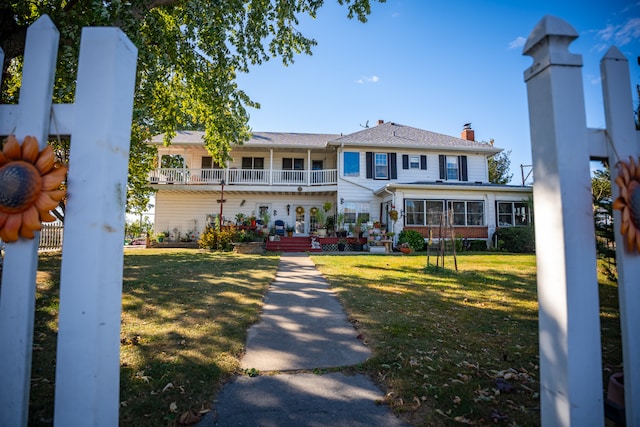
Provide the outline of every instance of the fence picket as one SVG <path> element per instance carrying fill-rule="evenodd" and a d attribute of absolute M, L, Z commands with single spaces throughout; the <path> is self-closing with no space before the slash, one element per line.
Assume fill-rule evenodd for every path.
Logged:
<path fill-rule="evenodd" d="M 7 244 L 4 264 L 0 302 L 0 340 L 3 346 L 0 368 L 0 376 L 3 380 L 3 387 L 0 387 L 0 401 L 2 408 L 0 412 L 0 426 L 27 426 L 28 414 L 35 301 L 35 286 L 39 233 L 36 233 L 36 238 L 32 240 L 19 239 L 16 243 Z M 26 37 L 22 81 L 19 103 L 13 110 L 17 116 L 15 134 L 19 142 L 27 135 L 37 136 L 41 150 L 47 142 L 50 109 L 52 102 L 53 85 L 59 38 L 59 33 L 48 16 L 43 16 L 30 26 Z"/>
<path fill-rule="evenodd" d="M 52 97 L 59 33 L 48 16 L 44 15 L 28 28 L 26 40 L 19 105 L 0 105 L 0 135 L 15 134 L 19 142 L 29 135 L 37 137 L 41 149 L 46 146 L 49 134 L 71 134 L 71 166 L 67 181 L 68 193 L 62 261 L 56 384 L 55 425 L 77 425 L 110 426 L 118 424 L 119 402 L 119 342 L 123 255 L 122 246 L 126 197 L 127 174 L 137 50 L 121 30 L 114 28 L 86 28 L 82 31 L 75 104 L 52 106 Z M 0 293 L 0 379 L 0 427 L 27 426 L 28 416 L 38 247 L 41 240 L 44 246 L 57 246 L 61 242 L 50 231 L 60 232 L 62 225 L 45 225 L 33 240 L 20 239 L 7 245 Z"/>

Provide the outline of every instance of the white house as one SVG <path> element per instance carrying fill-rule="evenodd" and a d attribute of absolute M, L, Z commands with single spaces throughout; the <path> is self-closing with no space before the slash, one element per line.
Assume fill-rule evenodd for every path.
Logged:
<path fill-rule="evenodd" d="M 530 223 L 529 201 L 532 191 L 529 186 L 497 185 L 489 183 L 487 159 L 502 151 L 491 144 L 474 141 L 474 131 L 467 125 L 458 138 L 380 120 L 376 126 L 348 135 L 256 132 L 248 142 L 232 147 L 231 155 L 233 159 L 224 165 L 215 165 L 205 149 L 202 139 L 203 131 L 181 131 L 173 138 L 170 146 L 164 147 L 162 134 L 153 138 L 152 143 L 157 145 L 161 164 L 174 166 L 155 169 L 149 177 L 156 191 L 155 232 L 168 231 L 176 235 L 199 234 L 215 216 L 222 215 L 224 222 L 235 222 L 236 213 L 259 216 L 265 211 L 270 214 L 270 226 L 278 219 L 295 229 L 295 236 L 308 236 L 316 231 L 314 212 L 328 202 L 333 204 L 328 216 L 344 212 L 345 225 L 355 224 L 358 218 L 366 222 L 379 221 L 397 233 L 404 229 L 413 229 L 425 236 L 437 237 L 442 218 L 450 217 L 456 235 L 474 239 L 490 239 L 497 227 L 525 225 Z M 388 217 L 392 209 L 399 211 L 399 219 L 394 222 Z"/>

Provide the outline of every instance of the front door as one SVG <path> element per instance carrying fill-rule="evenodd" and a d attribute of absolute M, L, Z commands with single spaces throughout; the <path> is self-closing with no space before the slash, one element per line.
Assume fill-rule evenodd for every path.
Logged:
<path fill-rule="evenodd" d="M 307 226 L 308 222 L 306 219 L 308 214 L 308 207 L 303 206 L 298 204 L 295 209 L 295 234 L 300 235 L 304 235 L 308 234 L 308 230 Z"/>

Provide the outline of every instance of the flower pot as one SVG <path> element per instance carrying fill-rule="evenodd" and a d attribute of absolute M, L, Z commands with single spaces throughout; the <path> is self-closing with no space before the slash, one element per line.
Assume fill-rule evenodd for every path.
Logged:
<path fill-rule="evenodd" d="M 319 228 L 316 230 L 319 237 L 326 237 L 326 231 L 328 231 L 324 228 Z"/>
<path fill-rule="evenodd" d="M 412 249 L 410 248 L 400 247 L 399 249 L 402 253 L 406 254 L 410 254 L 412 251 Z"/>

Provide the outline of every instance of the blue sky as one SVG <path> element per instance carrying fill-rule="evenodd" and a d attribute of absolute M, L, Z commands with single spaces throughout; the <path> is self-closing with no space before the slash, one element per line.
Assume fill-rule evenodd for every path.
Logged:
<path fill-rule="evenodd" d="M 638 104 L 634 86 L 640 83 L 640 67 L 636 59 L 640 54 L 640 1 L 603 0 L 599 1 L 528 0 L 494 1 L 389 0 L 382 4 L 375 3 L 367 24 L 345 18 L 348 11 L 334 0 L 326 0 L 316 19 L 304 18 L 297 27 L 302 33 L 318 40 L 312 56 L 299 55 L 293 65 L 286 67 L 277 59 L 252 68 L 249 74 L 238 76 L 239 87 L 262 106 L 259 110 L 250 109 L 250 125 L 253 131 L 271 131 L 348 134 L 359 130 L 368 122 L 371 127 L 380 119 L 458 137 L 464 124 L 471 121 L 478 141 L 494 139 L 496 146 L 511 151 L 511 170 L 514 185 L 520 183 L 520 164 L 531 164 L 531 153 L 526 91 L 523 72 L 533 61 L 521 53 L 524 42 L 536 24 L 547 14 L 563 19 L 573 26 L 581 36 L 569 46 L 572 53 L 582 54 L 587 121 L 588 127 L 601 128 L 605 126 L 598 64 L 608 48 L 614 44 L 629 58 L 634 107 Z"/>

